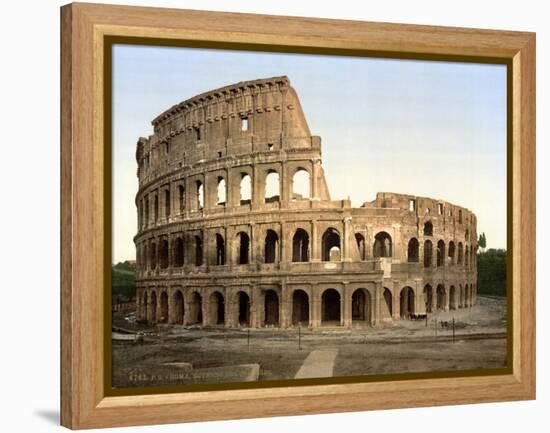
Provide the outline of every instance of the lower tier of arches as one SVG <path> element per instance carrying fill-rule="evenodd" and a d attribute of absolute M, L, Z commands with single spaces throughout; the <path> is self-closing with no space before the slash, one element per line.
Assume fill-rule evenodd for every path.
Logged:
<path fill-rule="evenodd" d="M 255 287 L 248 285 L 203 287 L 150 285 L 138 287 L 137 300 L 137 318 L 141 321 L 151 323 L 165 323 L 192 326 L 247 327 L 275 327 L 284 328 L 300 326 L 313 328 L 326 326 L 349 327 L 374 326 L 396 320 L 413 319 L 438 312 L 471 307 L 477 303 L 477 289 L 475 283 L 437 284 L 401 284 L 397 282 L 387 284 L 370 282 L 348 284 L 336 283 L 265 285 Z"/>

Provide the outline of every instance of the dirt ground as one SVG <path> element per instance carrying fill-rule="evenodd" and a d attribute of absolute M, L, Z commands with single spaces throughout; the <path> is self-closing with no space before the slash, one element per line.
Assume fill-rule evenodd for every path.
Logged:
<path fill-rule="evenodd" d="M 475 307 L 428 315 L 428 321 L 401 321 L 378 328 L 355 328 L 351 330 L 328 328 L 313 331 L 306 329 L 279 330 L 273 329 L 247 329 L 235 330 L 186 328 L 166 325 L 151 327 L 138 326 L 118 316 L 113 319 L 114 326 L 133 332 L 144 332 L 143 342 L 113 341 L 113 387 L 124 387 L 173 384 L 230 382 L 247 380 L 248 365 L 259 365 L 259 380 L 293 379 L 307 356 L 314 350 L 337 350 L 332 376 L 356 376 L 389 373 L 468 370 L 482 368 L 498 368 L 506 366 L 506 298 L 479 297 L 479 303 Z M 452 319 L 455 319 L 455 337 L 453 342 Z"/>

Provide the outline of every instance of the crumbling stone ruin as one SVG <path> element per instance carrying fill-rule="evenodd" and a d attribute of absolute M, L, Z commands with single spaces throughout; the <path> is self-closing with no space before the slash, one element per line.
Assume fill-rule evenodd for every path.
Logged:
<path fill-rule="evenodd" d="M 468 307 L 476 303 L 476 216 L 468 210 L 442 200 L 391 193 L 378 193 L 375 200 L 353 209 L 349 200 L 331 200 L 321 161 L 321 138 L 311 134 L 298 97 L 286 76 L 237 83 L 201 94 L 171 107 L 153 120 L 154 134 L 137 142 L 139 190 L 136 196 L 138 215 L 138 232 L 135 238 L 137 253 L 137 312 L 140 319 L 153 323 L 229 327 L 266 327 L 374 326 L 400 319 L 412 319 L 430 312 Z M 310 186 L 298 192 L 298 179 Z"/>

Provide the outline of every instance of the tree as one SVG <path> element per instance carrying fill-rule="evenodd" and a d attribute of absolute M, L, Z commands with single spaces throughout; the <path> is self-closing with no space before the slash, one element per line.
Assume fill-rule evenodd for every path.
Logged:
<path fill-rule="evenodd" d="M 486 237 L 484 231 L 483 233 L 479 235 L 478 242 L 478 247 L 481 248 L 482 252 L 484 252 L 487 245 L 486 242 Z"/>
<path fill-rule="evenodd" d="M 484 294 L 496 296 L 506 296 L 507 266 L 507 255 L 505 250 L 501 249 L 488 249 L 486 252 L 478 253 L 477 260 L 477 279 L 478 283 L 477 288 L 479 294 Z"/>

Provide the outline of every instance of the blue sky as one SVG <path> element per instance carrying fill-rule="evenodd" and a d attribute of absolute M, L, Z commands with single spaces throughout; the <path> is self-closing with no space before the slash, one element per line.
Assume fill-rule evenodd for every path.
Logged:
<path fill-rule="evenodd" d="M 312 133 L 321 136 L 323 164 L 332 199 L 350 198 L 355 206 L 373 200 L 378 191 L 398 192 L 443 199 L 473 210 L 478 218 L 478 233 L 486 232 L 488 247 L 506 248 L 506 66 L 461 63 L 216 50 L 117 45 L 113 49 L 113 262 L 135 258 L 133 239 L 138 225 L 134 200 L 138 186 L 136 174 L 135 145 L 138 137 L 152 134 L 151 120 L 167 108 L 196 94 L 240 81 L 287 74 L 299 97 Z"/>

